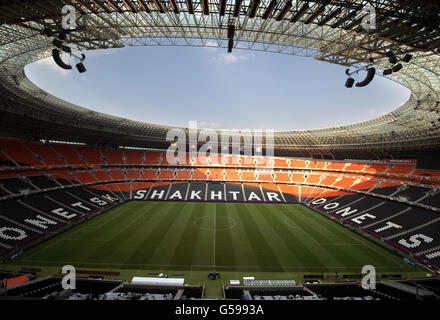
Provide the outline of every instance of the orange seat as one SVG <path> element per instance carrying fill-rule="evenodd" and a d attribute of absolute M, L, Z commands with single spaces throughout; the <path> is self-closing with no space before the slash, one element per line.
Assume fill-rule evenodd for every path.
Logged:
<path fill-rule="evenodd" d="M 110 181 L 111 179 L 111 178 L 107 173 L 105 170 L 99 170 L 94 171 L 95 176 L 98 180 L 103 181 Z"/>
<path fill-rule="evenodd" d="M 73 149 L 71 145 L 62 145 L 54 144 L 52 146 L 57 153 L 63 156 L 63 157 L 67 163 L 68 164 L 72 166 L 86 166 L 86 163 L 82 160 L 80 158 L 79 154 Z"/>
<path fill-rule="evenodd" d="M 345 169 L 344 171 L 357 172 L 363 172 L 363 171 L 365 168 L 366 164 L 364 163 L 350 163 Z"/>
<path fill-rule="evenodd" d="M 173 180 L 174 178 L 174 170 L 161 170 L 158 179 L 161 180 Z"/>
<path fill-rule="evenodd" d="M 325 169 L 328 170 L 342 171 L 346 165 L 346 163 L 344 162 L 330 162 L 326 167 Z"/>
<path fill-rule="evenodd" d="M 84 157 L 89 165 L 101 165 L 105 164 L 105 163 L 99 151 L 99 149 L 95 150 L 92 149 L 88 147 L 80 146 L 74 146 L 73 148 L 81 155 Z"/>
<path fill-rule="evenodd" d="M 291 178 L 289 177 L 289 173 L 287 172 L 276 172 L 275 175 L 276 176 L 275 179 L 276 182 L 291 182 Z"/>
<path fill-rule="evenodd" d="M 241 177 L 243 181 L 256 181 L 255 172 L 256 171 L 241 171 Z"/>
<path fill-rule="evenodd" d="M 272 159 L 274 160 L 274 165 L 272 165 L 276 168 L 288 168 L 287 159 L 277 158 Z"/>
<path fill-rule="evenodd" d="M 387 171 L 387 174 L 394 174 L 403 175 L 407 175 L 413 171 L 415 167 L 415 165 L 414 164 L 408 165 L 399 164 L 395 164 L 394 167 Z"/>
<path fill-rule="evenodd" d="M 151 165 L 159 165 L 161 160 L 162 153 L 160 152 L 146 152 L 146 158 L 144 162 L 144 164 Z"/>
<path fill-rule="evenodd" d="M 151 180 L 156 180 L 157 178 L 156 170 L 150 169 L 146 169 L 148 170 L 143 170 L 143 172 L 140 178 L 140 179 Z"/>
<path fill-rule="evenodd" d="M 208 171 L 210 172 L 209 177 L 210 180 L 224 180 L 223 173 L 223 169 L 212 168 Z"/>
<path fill-rule="evenodd" d="M 128 170 L 127 173 L 127 180 L 135 180 L 139 179 L 140 174 L 140 170 L 136 169 L 132 169 L 134 170 Z"/>
<path fill-rule="evenodd" d="M 121 170 L 110 170 L 110 174 L 113 180 L 125 180 L 126 178 L 123 171 Z"/>
<path fill-rule="evenodd" d="M 35 158 L 32 153 L 24 144 L 20 142 L 4 141 L 0 141 L 0 145 L 5 153 L 16 162 L 22 166 L 43 166 L 44 164 Z"/>
<path fill-rule="evenodd" d="M 123 151 L 122 149 L 120 150 L 113 150 L 101 151 L 102 154 L 106 159 L 107 164 L 124 164 L 123 161 Z"/>
<path fill-rule="evenodd" d="M 62 161 L 53 149 L 52 149 L 51 145 L 46 145 L 30 143 L 25 144 L 32 152 L 40 157 L 44 162 L 47 166 L 65 166 L 66 164 L 63 160 Z"/>
<path fill-rule="evenodd" d="M 175 180 L 190 180 L 191 178 L 191 171 L 189 170 L 178 170 L 176 175 Z"/>
<path fill-rule="evenodd" d="M 83 183 L 93 183 L 98 181 L 95 177 L 91 176 L 88 171 L 76 171 L 75 174 L 79 181 Z"/>
<path fill-rule="evenodd" d="M 226 172 L 225 179 L 225 180 L 232 181 L 240 181 L 240 176 L 238 175 L 238 171 L 235 169 L 225 169 L 225 174 Z"/>
<path fill-rule="evenodd" d="M 388 168 L 388 164 L 383 164 L 375 163 L 369 164 L 367 163 L 363 172 L 368 173 L 376 174 L 385 172 Z"/>
<path fill-rule="evenodd" d="M 123 153 L 124 153 L 125 161 L 126 164 L 140 165 L 143 164 L 143 159 L 145 155 L 145 151 L 139 150 L 124 150 Z"/>
<path fill-rule="evenodd" d="M 206 169 L 197 169 L 195 170 L 194 171 L 192 177 L 193 180 L 207 180 L 207 178 Z"/>

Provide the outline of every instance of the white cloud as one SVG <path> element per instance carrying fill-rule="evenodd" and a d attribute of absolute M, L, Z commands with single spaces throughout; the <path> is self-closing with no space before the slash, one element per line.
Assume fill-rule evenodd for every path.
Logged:
<path fill-rule="evenodd" d="M 218 122 L 212 122 L 202 121 L 197 124 L 202 128 L 220 128 L 224 125 L 222 123 Z"/>
<path fill-rule="evenodd" d="M 225 64 L 230 64 L 235 63 L 240 59 L 237 56 L 233 55 L 226 55 L 226 54 L 221 57 L 221 58 Z"/>
<path fill-rule="evenodd" d="M 206 45 L 202 47 L 205 49 L 214 49 L 219 48 L 219 46 L 217 42 L 212 40 L 208 40 L 210 41 L 207 41 Z"/>
<path fill-rule="evenodd" d="M 251 56 L 250 54 L 240 54 L 228 53 L 226 54 L 219 54 L 214 57 L 213 56 L 213 60 L 217 62 L 217 63 L 230 64 L 238 63 L 239 62 L 248 60 L 252 57 Z"/>
<path fill-rule="evenodd" d="M 84 53 L 86 57 L 86 59 L 89 57 L 93 58 L 94 57 L 98 57 L 107 55 L 111 55 L 115 53 L 119 50 L 123 50 L 125 48 L 112 48 L 108 49 L 90 50 L 85 51 Z"/>

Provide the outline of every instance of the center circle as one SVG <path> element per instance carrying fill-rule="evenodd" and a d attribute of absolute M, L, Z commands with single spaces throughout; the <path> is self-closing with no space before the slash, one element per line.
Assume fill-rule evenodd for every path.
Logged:
<path fill-rule="evenodd" d="M 215 230 L 229 230 L 235 227 L 237 223 L 235 219 L 231 217 L 222 216 L 206 215 L 208 216 L 203 216 L 198 218 L 193 221 L 194 225 L 201 230 L 210 231 L 214 231 L 214 218 L 215 220 Z M 208 223 L 206 222 L 209 221 Z"/>

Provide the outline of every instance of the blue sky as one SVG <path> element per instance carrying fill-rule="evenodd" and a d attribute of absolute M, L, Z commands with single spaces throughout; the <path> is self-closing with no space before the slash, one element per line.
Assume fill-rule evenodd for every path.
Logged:
<path fill-rule="evenodd" d="M 176 126 L 187 126 L 189 121 L 198 121 L 199 127 L 232 129 L 237 128 L 257 129 L 296 130 L 320 128 L 349 124 L 374 118 L 392 110 L 404 103 L 409 98 L 410 90 L 381 77 L 376 77 L 368 87 L 347 89 L 344 85 L 346 80 L 345 67 L 318 61 L 313 59 L 280 54 L 235 50 L 229 55 L 225 49 L 213 48 L 171 47 L 134 47 L 121 49 L 86 52 L 85 65 L 88 71 L 83 74 L 58 68 L 50 58 L 26 66 L 26 73 L 32 82 L 48 92 L 75 104 L 109 114 L 139 121 Z"/>

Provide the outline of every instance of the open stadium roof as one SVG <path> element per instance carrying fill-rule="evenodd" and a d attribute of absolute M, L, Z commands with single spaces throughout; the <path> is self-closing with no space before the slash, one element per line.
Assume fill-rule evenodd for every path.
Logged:
<path fill-rule="evenodd" d="M 80 142 L 139 147 L 166 148 L 169 144 L 164 140 L 169 127 L 128 120 L 99 113 L 68 103 L 45 92 L 31 83 L 24 74 L 24 68 L 27 64 L 49 56 L 54 46 L 44 30 L 61 31 L 62 8 L 65 4 L 74 6 L 78 15 L 77 29 L 67 35 L 66 43 L 81 50 L 116 48 L 128 46 L 205 46 L 228 47 L 228 25 L 235 25 L 234 49 L 253 50 L 304 56 L 345 66 L 354 69 L 372 64 L 377 68 L 379 73 L 391 67 L 387 53 L 391 51 L 399 58 L 409 53 L 414 57 L 399 71 L 385 76 L 411 89 L 412 95 L 408 102 L 394 111 L 372 120 L 352 125 L 316 130 L 275 132 L 275 151 L 278 155 L 376 158 L 391 156 L 412 156 L 420 152 L 440 151 L 440 8 L 437 0 L 373 0 L 368 2 L 359 0 L 296 0 L 292 1 L 280 0 L 97 0 L 10 0 L 0 2 L 0 85 L 1 135 L 52 140 L 72 140 L 73 136 Z M 376 10 L 377 29 L 365 30 L 361 24 L 366 13 L 361 9 L 369 2 Z"/>

